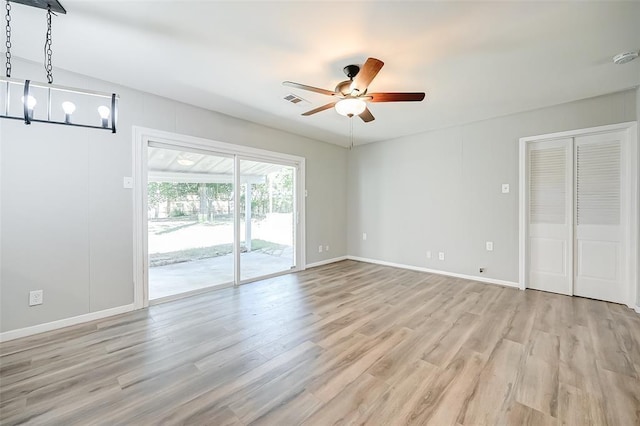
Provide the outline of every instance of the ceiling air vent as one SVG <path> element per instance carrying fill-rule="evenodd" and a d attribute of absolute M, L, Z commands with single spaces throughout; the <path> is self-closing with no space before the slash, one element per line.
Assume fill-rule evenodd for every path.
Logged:
<path fill-rule="evenodd" d="M 293 94 L 289 94 L 285 96 L 284 99 L 285 100 L 293 104 L 305 103 L 309 103 L 308 101 Z"/>
<path fill-rule="evenodd" d="M 612 59 L 614 63 L 619 65 L 627 63 L 634 60 L 634 59 L 638 58 L 640 52 L 636 51 L 631 51 L 633 52 L 627 52 L 621 53 L 617 55 Z"/>

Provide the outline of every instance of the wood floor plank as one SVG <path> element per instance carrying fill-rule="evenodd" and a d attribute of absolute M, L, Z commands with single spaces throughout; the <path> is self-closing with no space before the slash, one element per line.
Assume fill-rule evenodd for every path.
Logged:
<path fill-rule="evenodd" d="M 604 398 L 603 389 L 601 386 L 598 374 L 593 373 L 597 371 L 598 367 L 590 333 L 588 328 L 580 325 L 574 325 L 565 329 L 560 341 L 560 362 L 559 379 L 562 384 L 568 385 L 579 389 L 584 392 Z"/>
<path fill-rule="evenodd" d="M 606 389 L 607 395 L 603 402 L 605 409 L 605 416 L 610 425 L 640 425 L 640 382 L 633 378 L 623 374 L 616 373 L 604 368 L 597 369 L 601 382 L 602 386 Z"/>
<path fill-rule="evenodd" d="M 333 398 L 317 410 L 309 417 L 305 420 L 303 424 L 312 425 L 324 424 L 328 425 L 341 424 L 357 424 L 363 421 L 367 416 L 376 406 L 376 402 L 389 387 L 385 382 L 365 373 L 352 382 Z"/>
<path fill-rule="evenodd" d="M 605 369 L 635 378 L 640 377 L 636 371 L 634 363 L 629 356 L 632 355 L 625 350 L 619 350 L 623 347 L 621 335 L 616 331 L 617 323 L 615 319 L 604 319 L 590 318 L 590 330 L 596 357 L 600 366 Z"/>
<path fill-rule="evenodd" d="M 469 350 L 465 348 L 461 348 L 447 368 L 453 370 L 458 370 L 458 374 L 453 377 L 451 383 L 449 383 L 438 404 L 429 414 L 429 424 L 442 425 L 455 424 L 467 397 L 476 385 L 483 368 L 487 361 L 487 356 Z"/>
<path fill-rule="evenodd" d="M 375 363 L 371 367 L 368 371 L 370 374 L 390 384 L 394 384 L 395 376 L 399 373 L 409 364 L 421 358 L 427 349 L 433 347 L 434 341 L 439 338 L 450 328 L 450 324 L 435 318 L 428 318 L 418 329 L 402 342 L 390 350 Z"/>
<path fill-rule="evenodd" d="M 323 402 L 327 402 L 340 393 L 343 388 L 368 369 L 389 350 L 404 341 L 412 332 L 411 330 L 402 328 L 402 329 L 393 329 L 386 331 L 375 338 L 370 339 L 371 347 L 367 347 L 366 352 L 363 352 L 361 356 L 357 354 L 352 354 L 345 360 L 349 363 L 335 366 L 332 371 L 322 375 L 309 384 L 310 391 Z"/>
<path fill-rule="evenodd" d="M 457 419 L 458 423 L 465 425 L 490 425 L 497 424 L 499 419 L 503 418 L 511 405 L 516 402 L 514 396 L 514 389 L 517 384 L 517 379 L 522 366 L 525 353 L 525 346 L 506 339 L 502 339 L 497 345 L 484 368 L 474 388 L 467 397 Z"/>
<path fill-rule="evenodd" d="M 321 348 L 308 341 L 282 354 L 247 372 L 240 372 L 236 377 L 229 380 L 219 380 L 219 372 L 214 372 L 202 377 L 191 383 L 187 383 L 177 389 L 177 398 L 174 397 L 174 403 L 165 403 L 162 408 L 155 410 L 148 420 L 158 424 L 178 424 L 187 423 L 191 417 L 217 416 L 230 409 L 228 405 L 235 401 L 247 398 L 250 393 L 286 373 L 293 366 L 298 366 L 316 359 L 321 353 Z"/>
<path fill-rule="evenodd" d="M 537 292 L 524 292 L 522 298 L 516 306 L 514 313 L 510 320 L 507 324 L 506 329 L 503 337 L 518 343 L 525 344 L 529 339 L 529 337 L 534 326 L 535 316 L 535 312 L 537 308 Z"/>
<path fill-rule="evenodd" d="M 466 280 L 351 261 L 345 261 L 234 288 L 222 289 L 93 322 L 0 344 L 0 425 L 35 424 L 159 424 L 168 425 L 325 424 L 508 425 L 640 425 L 640 316 L 622 305 L 546 293 L 489 285 Z"/>
<path fill-rule="evenodd" d="M 304 391 L 290 400 L 279 404 L 270 410 L 248 424 L 269 426 L 270 425 L 298 425 L 319 407 L 323 404 L 314 396 L 308 392 Z"/>
<path fill-rule="evenodd" d="M 479 371 L 484 362 L 482 355 L 466 349 L 461 349 L 453 358 L 446 368 L 441 369 L 416 392 L 419 398 L 409 404 L 411 407 L 409 418 L 411 423 L 420 425 L 429 423 L 436 424 L 440 424 L 434 418 L 438 409 L 444 407 L 446 397 L 454 393 L 453 389 L 459 385 L 466 388 L 468 392 L 471 388 L 466 386 L 477 382 L 471 371 Z M 440 417 L 448 417 L 447 421 L 453 422 L 455 418 L 451 412 L 449 417 L 441 411 L 438 413 Z"/>
<path fill-rule="evenodd" d="M 504 423 L 509 425 L 528 426 L 550 426 L 558 424 L 557 419 L 536 410 L 528 406 L 516 402 L 508 411 L 504 419 Z M 589 423 L 584 423 L 581 425 L 585 425 Z"/>
<path fill-rule="evenodd" d="M 515 396 L 515 400 L 520 403 L 536 410 L 555 417 L 557 416 L 557 404 L 559 383 L 558 378 L 558 365 L 552 366 L 541 359 L 533 356 L 527 356 L 524 362 L 524 367 L 521 375 L 518 379 Z"/>
<path fill-rule="evenodd" d="M 559 337 L 536 329 L 526 347 L 526 355 L 524 361 L 524 367 L 520 372 L 515 391 L 515 397 L 516 401 L 526 406 L 556 418 L 557 414 L 559 385 L 559 370 L 560 360 Z"/>
<path fill-rule="evenodd" d="M 187 415 L 181 423 L 171 423 L 173 424 L 196 425 L 226 426 L 242 426 L 244 425 L 235 415 L 231 410 L 225 407 L 221 410 L 219 410 L 215 413 L 202 412 L 194 413 L 187 413 Z"/>
<path fill-rule="evenodd" d="M 426 349 L 422 355 L 422 359 L 432 364 L 443 367 L 450 362 L 453 357 L 475 332 L 475 328 L 478 324 L 479 318 L 477 315 L 465 313 L 458 318 L 445 330 L 441 333 L 431 346 Z"/>
<path fill-rule="evenodd" d="M 608 424 L 605 414 L 605 410 L 601 399 L 592 394 L 572 386 L 561 383 L 559 389 L 559 409 L 558 418 L 560 424 L 570 426 L 597 425 L 604 425 Z"/>
<path fill-rule="evenodd" d="M 538 291 L 539 305 L 535 315 L 534 328 L 552 334 L 559 335 L 564 324 L 562 324 L 562 297 L 549 293 L 542 292 Z"/>
<path fill-rule="evenodd" d="M 407 364 L 399 376 L 397 382 L 379 398 L 374 408 L 369 413 L 366 419 L 359 424 L 378 424 L 382 425 L 393 424 L 407 424 L 411 423 L 411 409 L 417 402 L 430 383 L 441 369 L 422 360 L 418 360 L 410 364 Z"/>

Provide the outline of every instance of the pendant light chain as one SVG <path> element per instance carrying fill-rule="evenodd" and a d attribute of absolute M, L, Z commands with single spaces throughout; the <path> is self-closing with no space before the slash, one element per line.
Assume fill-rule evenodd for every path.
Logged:
<path fill-rule="evenodd" d="M 6 76 L 7 78 L 11 77 L 11 72 L 12 68 L 11 63 L 11 46 L 12 48 L 11 39 L 11 14 L 10 16 L 11 9 L 11 5 L 9 1 L 10 0 L 6 0 L 6 40 L 5 44 L 6 48 Z"/>
<path fill-rule="evenodd" d="M 47 73 L 47 79 L 49 84 L 53 84 L 52 63 L 52 17 L 51 6 L 49 5 L 47 9 L 47 26 L 46 39 L 44 47 L 45 59 L 45 69 Z"/>

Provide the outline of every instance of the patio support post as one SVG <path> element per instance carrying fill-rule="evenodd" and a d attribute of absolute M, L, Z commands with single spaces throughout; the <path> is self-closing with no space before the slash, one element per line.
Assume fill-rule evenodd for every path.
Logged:
<path fill-rule="evenodd" d="M 269 213 L 273 213 L 273 188 L 271 178 L 270 180 L 268 175 L 266 179 L 268 189 L 269 205 Z"/>
<path fill-rule="evenodd" d="M 252 210 L 251 206 L 252 204 L 252 200 L 251 183 L 247 182 L 245 186 L 245 240 L 246 248 L 247 252 L 251 252 L 251 245 L 252 247 L 251 238 L 251 218 Z"/>
<path fill-rule="evenodd" d="M 209 219 L 208 210 L 209 203 L 207 199 L 206 183 L 199 183 L 199 213 L 198 218 L 201 223 Z"/>

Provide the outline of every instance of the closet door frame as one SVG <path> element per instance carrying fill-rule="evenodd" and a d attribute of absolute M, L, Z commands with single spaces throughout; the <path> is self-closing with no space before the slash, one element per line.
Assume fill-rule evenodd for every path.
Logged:
<path fill-rule="evenodd" d="M 520 138 L 519 143 L 519 285 L 521 290 L 528 288 L 529 264 L 528 239 L 529 231 L 528 227 L 529 219 L 528 214 L 529 208 L 528 203 L 529 197 L 527 167 L 528 160 L 527 156 L 529 143 L 597 134 L 621 131 L 625 133 L 624 150 L 627 154 L 624 159 L 625 163 L 622 168 L 623 172 L 623 189 L 628 208 L 623 214 L 624 225 L 629 234 L 624 242 L 626 257 L 630 260 L 624 272 L 627 286 L 625 304 L 640 313 L 640 304 L 637 300 L 638 292 L 638 235 L 640 227 L 638 205 L 639 197 L 638 170 L 639 161 L 638 138 L 638 125 L 636 121 L 533 136 Z"/>

